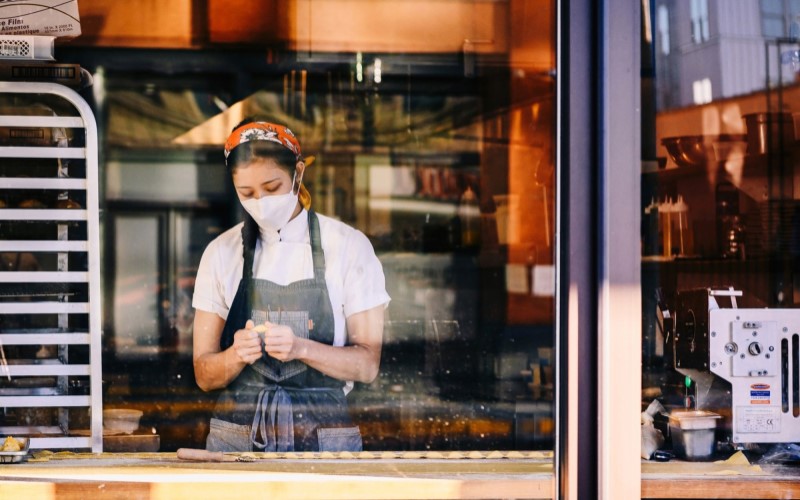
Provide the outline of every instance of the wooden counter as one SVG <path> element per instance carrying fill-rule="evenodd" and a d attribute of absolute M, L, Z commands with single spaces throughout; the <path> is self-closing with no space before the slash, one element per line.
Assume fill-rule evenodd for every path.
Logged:
<path fill-rule="evenodd" d="M 446 458 L 453 454 L 441 453 L 444 458 L 393 458 L 396 453 L 375 453 L 372 459 L 321 458 L 326 454 L 307 454 L 308 458 L 259 458 L 270 454 L 243 454 L 258 458 L 252 462 L 187 462 L 178 459 L 175 453 L 55 454 L 44 460 L 37 455 L 23 463 L 0 465 L 0 498 L 47 499 L 183 499 L 267 498 L 386 499 L 527 498 L 552 499 L 552 454 L 537 452 L 533 458 L 469 458 L 465 452 L 462 459 Z"/>
<path fill-rule="evenodd" d="M 200 499 L 251 498 L 399 499 L 552 498 L 553 478 L 552 453 L 531 451 L 522 458 L 479 458 L 469 453 L 431 453 L 422 458 L 398 458 L 401 453 L 373 453 L 373 458 L 331 458 L 331 454 L 307 454 L 293 458 L 278 457 L 274 454 L 241 454 L 255 461 L 214 463 L 181 461 L 174 453 L 116 453 L 90 454 L 60 453 L 45 457 L 37 454 L 24 463 L 0 465 L 0 498 L 51 499 Z M 675 460 L 667 463 L 642 462 L 642 499 L 800 499 L 800 467 L 737 465 L 704 462 L 692 463 Z"/>
<path fill-rule="evenodd" d="M 686 462 L 675 460 L 665 463 L 643 461 L 641 470 L 642 484 L 642 498 L 659 499 L 800 499 L 800 468 L 796 467 L 769 465 L 739 465 L 716 462 Z"/>

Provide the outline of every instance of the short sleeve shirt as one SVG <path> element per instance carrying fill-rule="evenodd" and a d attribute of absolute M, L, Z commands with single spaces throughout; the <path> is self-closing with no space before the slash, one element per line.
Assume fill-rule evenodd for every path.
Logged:
<path fill-rule="evenodd" d="M 317 214 L 326 266 L 325 278 L 333 311 L 335 328 L 333 345 L 341 346 L 346 344 L 346 317 L 382 305 L 388 305 L 390 298 L 386 290 L 383 270 L 370 242 L 363 233 L 341 222 L 326 216 Z M 214 313 L 226 320 L 242 276 L 243 253 L 240 223 L 220 235 L 208 245 L 201 258 L 196 279 L 192 305 L 196 309 Z M 313 278 L 313 263 L 308 226 L 307 211 L 303 211 L 282 229 L 279 235 L 262 233 L 255 250 L 253 276 L 257 279 L 268 280 L 283 286 L 300 280 Z"/>

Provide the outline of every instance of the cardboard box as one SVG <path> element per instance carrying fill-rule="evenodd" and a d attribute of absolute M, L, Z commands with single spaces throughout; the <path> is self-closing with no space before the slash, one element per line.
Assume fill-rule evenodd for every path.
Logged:
<path fill-rule="evenodd" d="M 72 38 L 81 34 L 81 27 L 77 0 L 0 0 L 0 34 L 53 36 L 60 38 Z"/>

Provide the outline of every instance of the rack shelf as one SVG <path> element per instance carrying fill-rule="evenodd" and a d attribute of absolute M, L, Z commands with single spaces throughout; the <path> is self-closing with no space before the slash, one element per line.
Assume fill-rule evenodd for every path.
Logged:
<path fill-rule="evenodd" d="M 17 256 L 16 264 L 0 273 L 0 346 L 4 349 L 0 374 L 0 407 L 7 409 L 0 424 L 0 434 L 30 436 L 31 448 L 88 448 L 97 453 L 102 451 L 100 272 L 98 186 L 98 148 L 96 123 L 88 104 L 73 90 L 54 83 L 0 82 L 0 99 L 12 103 L 4 107 L 8 114 L 0 116 L 0 128 L 10 131 L 0 148 L 0 165 L 14 167 L 0 174 L 0 197 L 5 200 L 0 211 L 0 228 L 14 237 L 0 239 L 0 252 Z M 35 102 L 60 98 L 73 108 L 66 116 L 46 116 Z M 49 208 L 33 208 L 19 201 L 32 193 L 51 192 L 43 204 Z M 18 422 L 32 425 L 15 425 L 8 415 L 16 410 L 26 411 L 29 417 L 43 417 L 44 422 L 17 417 Z M 73 436 L 75 416 L 88 415 L 77 427 L 89 430 L 88 435 Z M 61 200 L 82 200 L 80 208 L 60 208 Z M 36 159 L 36 171 L 25 177 L 26 163 L 20 160 Z M 62 139 L 84 133 L 86 140 L 74 141 L 79 148 Z M 20 256 L 25 256 L 28 266 L 22 266 Z M 79 394 L 71 393 L 76 386 L 82 390 Z M 59 207 L 49 206 L 56 199 Z M 48 264 L 40 266 L 38 258 Z"/>

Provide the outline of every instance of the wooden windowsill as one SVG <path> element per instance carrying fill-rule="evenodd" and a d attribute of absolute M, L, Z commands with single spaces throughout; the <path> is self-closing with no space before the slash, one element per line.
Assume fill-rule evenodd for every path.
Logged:
<path fill-rule="evenodd" d="M 800 471 L 795 467 L 771 465 L 736 465 L 720 462 L 688 462 L 674 460 L 666 463 L 642 462 L 642 498 L 663 499 L 796 499 L 800 498 Z"/>
<path fill-rule="evenodd" d="M 120 494 L 128 498 L 190 498 L 194 500 L 228 498 L 234 493 L 237 498 L 253 498 L 406 499 L 517 498 L 552 499 L 553 480 L 552 453 L 546 458 L 469 459 L 435 458 L 400 459 L 392 458 L 358 459 L 327 458 L 259 459 L 252 462 L 190 462 L 178 460 L 175 453 L 55 454 L 45 462 L 34 457 L 26 462 L 0 467 L 0 498 L 118 498 Z"/>
<path fill-rule="evenodd" d="M 515 498 L 548 499 L 553 497 L 554 480 L 551 453 L 529 454 L 524 458 L 470 458 L 468 453 L 451 453 L 431 454 L 424 458 L 396 458 L 400 453 L 375 453 L 375 458 L 322 458 L 328 455 L 317 454 L 303 458 L 259 458 L 251 462 L 190 462 L 179 460 L 174 452 L 155 453 L 59 453 L 42 462 L 36 455 L 24 463 L 0 465 L 0 498 L 74 499 L 99 498 L 190 498 L 194 500 L 228 498 L 234 493 L 238 499 L 251 494 L 258 498 L 392 499 L 416 499 Z M 642 499 L 693 499 L 712 498 L 735 499 L 800 499 L 800 469 L 783 466 L 747 466 L 702 462 L 693 463 L 675 460 L 667 463 L 642 462 Z"/>

